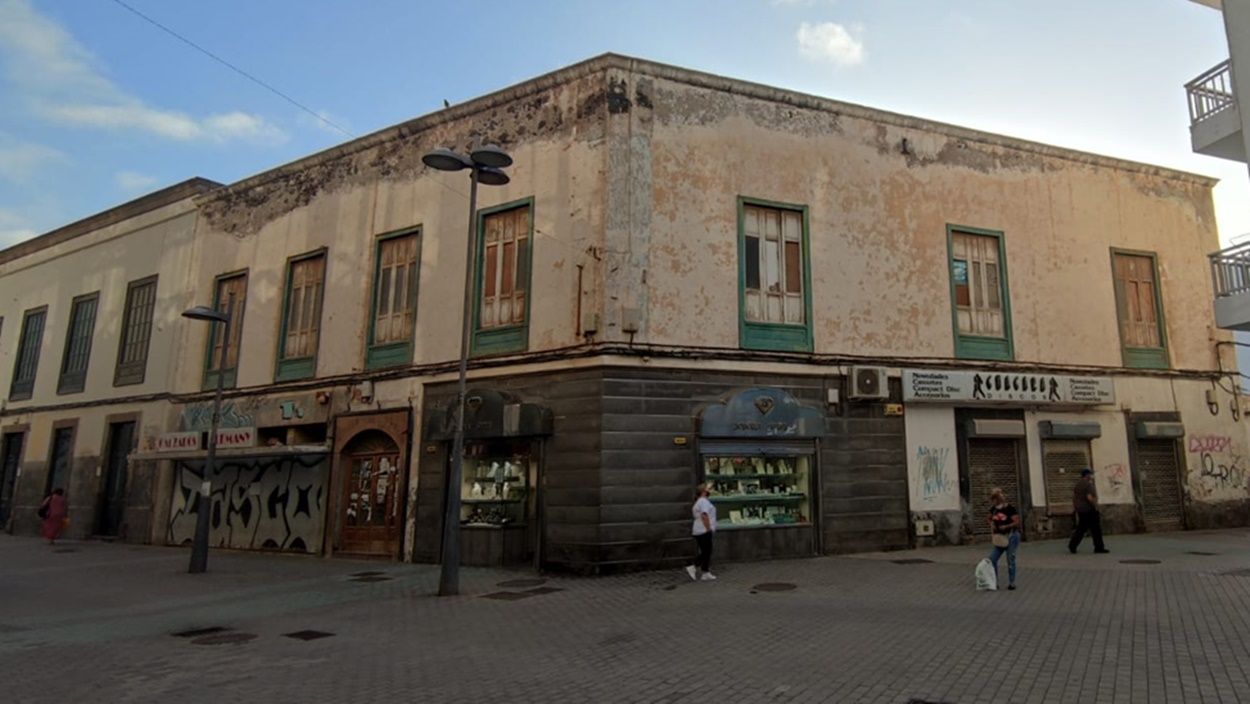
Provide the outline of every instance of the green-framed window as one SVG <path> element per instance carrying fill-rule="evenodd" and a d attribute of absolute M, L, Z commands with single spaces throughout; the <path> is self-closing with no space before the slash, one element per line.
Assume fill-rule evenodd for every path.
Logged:
<path fill-rule="evenodd" d="M 158 278 L 154 275 L 128 283 L 122 323 L 117 361 L 114 378 L 114 387 L 144 383 L 152 329 Z"/>
<path fill-rule="evenodd" d="M 952 317 L 956 357 L 971 359 L 1010 360 L 1014 358 L 1007 264 L 1003 232 L 948 224 L 947 233 Z"/>
<path fill-rule="evenodd" d="M 315 375 L 324 289 L 326 258 L 324 249 L 288 259 L 275 376 L 276 381 L 310 378 Z"/>
<path fill-rule="evenodd" d="M 57 394 L 66 394 L 82 392 L 84 388 L 88 369 L 95 321 L 100 293 L 96 292 L 74 298 L 72 303 L 69 323 L 58 382 Z"/>
<path fill-rule="evenodd" d="M 813 351 L 809 221 L 807 206 L 781 203 L 743 197 L 738 197 L 738 219 L 740 326 L 740 345 L 746 349 L 785 351 Z"/>
<path fill-rule="evenodd" d="M 476 355 L 499 354 L 527 350 L 529 333 L 531 268 L 533 233 L 533 198 L 528 198 L 479 211 L 472 353 Z"/>
<path fill-rule="evenodd" d="M 36 377 L 47 311 L 47 306 L 29 310 L 24 313 L 12 378 L 9 399 L 14 400 L 25 400 L 31 398 Z"/>
<path fill-rule="evenodd" d="M 365 367 L 371 369 L 410 364 L 412 359 L 418 291 L 418 270 L 421 230 L 417 228 L 383 235 L 377 239 L 373 284 L 372 304 L 369 325 Z"/>
<path fill-rule="evenodd" d="M 213 305 L 216 310 L 230 314 L 228 351 L 224 349 L 226 338 L 222 331 L 226 324 L 210 322 L 203 388 L 208 389 L 215 388 L 218 374 L 223 376 L 222 384 L 228 388 L 237 385 L 237 369 L 240 356 L 247 289 L 247 272 L 240 272 L 216 277 Z"/>
<path fill-rule="evenodd" d="M 1167 369 L 1169 365 L 1165 320 L 1159 283 L 1157 257 L 1156 253 L 1125 250 L 1113 248 L 1111 252 L 1113 276 L 1123 362 L 1126 367 L 1156 369 Z"/>

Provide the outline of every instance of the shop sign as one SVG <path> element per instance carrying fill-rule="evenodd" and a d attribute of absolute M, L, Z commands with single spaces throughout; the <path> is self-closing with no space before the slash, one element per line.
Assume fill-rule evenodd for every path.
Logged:
<path fill-rule="evenodd" d="M 246 448 L 255 446 L 257 439 L 257 431 L 255 427 L 246 427 L 242 428 L 237 428 L 219 429 L 217 433 L 217 447 L 225 449 L 234 448 Z"/>
<path fill-rule="evenodd" d="M 713 404 L 704 409 L 699 419 L 700 434 L 706 437 L 732 438 L 739 437 L 815 437 L 821 434 L 824 422 L 823 416 L 818 410 L 803 406 L 785 391 L 775 388 L 754 388 L 740 391 L 722 403 Z"/>
<path fill-rule="evenodd" d="M 153 450 L 157 452 L 163 452 L 196 450 L 200 449 L 201 433 L 194 432 L 179 432 L 167 433 L 156 436 L 153 443 Z"/>
<path fill-rule="evenodd" d="M 1020 404 L 1097 405 L 1115 403 L 1114 382 L 1108 378 L 1026 373 L 916 370 L 903 370 L 903 393 L 905 402 L 964 403 L 988 404 L 1003 403 Z"/>

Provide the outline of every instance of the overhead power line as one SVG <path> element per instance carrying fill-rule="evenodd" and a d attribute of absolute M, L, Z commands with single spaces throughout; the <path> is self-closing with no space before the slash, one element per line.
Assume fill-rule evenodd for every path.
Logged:
<path fill-rule="evenodd" d="M 306 106 L 269 84 L 201 46 L 121 0 L 112 1 L 149 23 L 256 84 L 264 88 L 334 129 L 349 137 L 356 137 L 353 133 Z"/>

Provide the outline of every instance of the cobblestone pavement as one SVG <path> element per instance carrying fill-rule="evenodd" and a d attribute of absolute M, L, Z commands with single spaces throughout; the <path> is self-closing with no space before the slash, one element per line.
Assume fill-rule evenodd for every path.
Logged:
<path fill-rule="evenodd" d="M 848 557 L 722 565 L 718 582 L 692 583 L 682 572 L 644 573 L 597 579 L 550 577 L 541 585 L 497 586 L 533 574 L 467 569 L 463 578 L 465 597 L 433 598 L 438 571 L 432 566 L 213 552 L 208 575 L 185 575 L 186 551 L 88 542 L 51 549 L 31 539 L 0 536 L 0 677 L 6 701 L 21 702 L 537 702 L 1122 702 L 1250 702 L 1250 530 L 1155 535 L 1108 537 L 1111 555 L 1068 555 L 1062 542 L 1027 543 L 1021 548 L 1019 590 L 980 594 L 973 589 L 972 567 L 986 549 L 962 547 Z M 176 637 L 174 632 L 213 627 L 230 629 L 197 637 Z M 305 629 L 334 634 L 309 641 L 284 636 Z M 756 589 L 769 582 L 795 585 L 785 592 Z M 1158 560 L 1155 564 L 1124 564 L 1125 559 Z"/>

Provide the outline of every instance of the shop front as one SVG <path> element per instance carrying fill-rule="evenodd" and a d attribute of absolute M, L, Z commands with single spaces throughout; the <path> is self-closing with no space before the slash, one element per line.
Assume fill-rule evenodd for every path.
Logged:
<path fill-rule="evenodd" d="M 552 434 L 552 413 L 544 407 L 524 402 L 512 394 L 488 389 L 473 389 L 467 394 L 464 428 L 465 443 L 460 485 L 446 490 L 459 491 L 462 564 L 481 566 L 539 566 L 542 559 L 543 528 L 542 479 L 541 473 L 544 439 Z M 455 431 L 456 410 L 454 401 L 430 412 L 425 423 L 423 460 L 429 470 L 447 476 Z M 424 499 L 418 509 L 420 513 L 441 512 L 446 496 L 423 493 Z M 440 536 L 424 535 L 417 539 L 427 542 Z"/>
<path fill-rule="evenodd" d="M 820 411 L 802 406 L 784 390 L 773 388 L 753 388 L 735 393 L 724 402 L 707 405 L 698 415 L 698 445 L 699 479 L 711 486 L 711 499 L 717 509 L 717 552 L 720 559 L 739 560 L 807 556 L 819 553 L 818 441 L 825 423 Z"/>
<path fill-rule="evenodd" d="M 407 506 L 408 445 L 410 412 L 406 409 L 340 415 L 335 419 L 333 488 L 330 492 L 333 504 L 334 532 L 329 544 L 331 553 L 400 559 Z"/>

